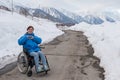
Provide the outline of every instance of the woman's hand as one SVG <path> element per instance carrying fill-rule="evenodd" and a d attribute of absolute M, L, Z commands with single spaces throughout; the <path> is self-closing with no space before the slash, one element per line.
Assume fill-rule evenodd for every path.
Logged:
<path fill-rule="evenodd" d="M 27 38 L 30 39 L 34 39 L 34 36 L 31 35 L 27 35 Z"/>

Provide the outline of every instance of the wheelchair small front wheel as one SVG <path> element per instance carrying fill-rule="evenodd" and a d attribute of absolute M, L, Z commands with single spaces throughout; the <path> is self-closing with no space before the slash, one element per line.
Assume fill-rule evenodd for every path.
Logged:
<path fill-rule="evenodd" d="M 27 76 L 30 77 L 32 76 L 32 70 L 30 70 L 27 72 Z"/>
<path fill-rule="evenodd" d="M 48 71 L 45 71 L 45 74 L 48 74 Z"/>
<path fill-rule="evenodd" d="M 18 56 L 17 62 L 17 66 L 19 71 L 24 74 L 26 74 L 27 70 L 28 72 L 28 66 L 29 68 L 28 63 L 27 55 L 23 52 L 21 52 Z"/>

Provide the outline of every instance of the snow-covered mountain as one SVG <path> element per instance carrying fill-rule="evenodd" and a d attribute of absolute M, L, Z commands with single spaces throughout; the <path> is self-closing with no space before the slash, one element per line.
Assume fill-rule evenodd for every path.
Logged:
<path fill-rule="evenodd" d="M 14 6 L 14 12 L 16 12 L 23 15 L 27 16 L 31 16 L 33 15 L 29 12 L 30 8 L 28 8 L 20 6 Z"/>
<path fill-rule="evenodd" d="M 89 13 L 85 12 L 87 13 L 80 15 L 83 16 L 81 15 L 85 16 L 83 18 L 84 22 L 91 24 L 101 24 L 105 22 L 111 22 L 109 23 L 113 22 L 111 23 L 115 22 L 120 21 L 120 13 L 117 12 L 119 11 L 110 11 L 112 10 L 104 11 L 105 10 L 102 11 L 90 13 Z M 81 13 L 80 12 L 80 14 L 81 14 Z"/>
<path fill-rule="evenodd" d="M 106 19 L 106 20 L 111 22 L 120 21 L 120 13 L 119 12 L 114 10 L 115 11 L 103 11 L 101 15 L 103 15 Z"/>
<path fill-rule="evenodd" d="M 26 16 L 30 16 L 34 17 L 47 19 L 52 21 L 57 22 L 64 24 L 75 24 L 78 22 L 69 17 L 65 15 L 61 12 L 57 10 L 54 8 L 31 8 L 19 6 L 14 6 L 14 11 L 20 14 L 22 14 Z"/>
<path fill-rule="evenodd" d="M 114 22 L 116 21 L 112 18 L 108 16 L 106 16 L 105 19 L 110 22 Z"/>
<path fill-rule="evenodd" d="M 82 22 L 83 20 L 82 16 L 79 15 L 72 12 L 68 11 L 64 9 L 59 9 L 63 14 L 71 18 L 77 22 L 78 23 Z"/>
<path fill-rule="evenodd" d="M 102 24 L 104 21 L 100 18 L 96 16 L 90 15 L 86 15 L 83 19 L 83 21 L 89 24 Z"/>
<path fill-rule="evenodd" d="M 44 11 L 45 13 L 53 17 L 54 19 L 55 20 L 57 21 L 55 22 L 65 23 L 63 24 L 68 24 L 71 23 L 69 24 L 73 23 L 73 24 L 78 23 L 71 18 L 65 15 L 61 12 L 54 8 L 45 7 L 41 7 L 43 8 L 38 9 Z M 49 18 L 50 20 L 50 17 Z"/>
<path fill-rule="evenodd" d="M 12 7 L 12 5 L 10 0 L 0 0 L 0 6 L 4 6 L 9 8 L 10 10 Z"/>
<path fill-rule="evenodd" d="M 47 19 L 52 21 L 64 24 L 77 24 L 83 22 L 90 24 L 94 25 L 92 24 L 96 24 L 95 25 L 101 24 L 107 21 L 110 22 L 115 22 L 120 20 L 120 13 L 118 13 L 115 11 L 102 11 L 98 13 L 101 15 L 96 15 L 96 13 L 92 13 L 92 14 L 85 12 L 87 13 L 82 14 L 78 14 L 68 11 L 64 9 L 59 9 L 48 7 L 44 7 L 40 6 L 37 4 L 36 8 L 31 8 L 29 4 L 29 6 L 27 5 L 26 6 L 23 4 L 20 3 L 22 2 L 16 1 L 15 0 L 13 7 L 14 8 L 13 10 L 18 13 L 26 16 L 30 16 L 34 17 Z M 12 8 L 11 4 L 12 4 L 11 0 L 3 0 L 5 1 L 0 1 L 0 9 L 1 9 L 10 10 L 8 11 L 12 10 Z M 26 3 L 24 4 L 26 4 L 28 3 L 25 1 Z M 32 0 L 31 0 L 31 4 L 32 2 Z M 23 1 L 24 3 L 24 0 Z"/>
<path fill-rule="evenodd" d="M 33 17 L 42 18 L 50 20 L 54 22 L 61 22 L 59 19 L 54 17 L 40 9 L 32 9 L 33 13 L 32 12 Z"/>

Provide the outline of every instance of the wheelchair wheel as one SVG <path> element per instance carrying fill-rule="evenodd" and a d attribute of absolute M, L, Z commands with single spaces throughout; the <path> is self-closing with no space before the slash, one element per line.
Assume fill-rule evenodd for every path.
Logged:
<path fill-rule="evenodd" d="M 28 63 L 27 55 L 23 52 L 21 52 L 18 57 L 17 64 L 17 66 L 20 72 L 24 74 L 28 71 L 28 66 L 29 68 Z"/>

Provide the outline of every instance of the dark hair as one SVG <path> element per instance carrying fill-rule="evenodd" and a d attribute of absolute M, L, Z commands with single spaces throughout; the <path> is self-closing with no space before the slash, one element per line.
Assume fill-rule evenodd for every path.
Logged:
<path fill-rule="evenodd" d="M 33 26 L 29 26 L 27 29 L 27 30 L 31 28 L 34 30 L 34 27 Z"/>

